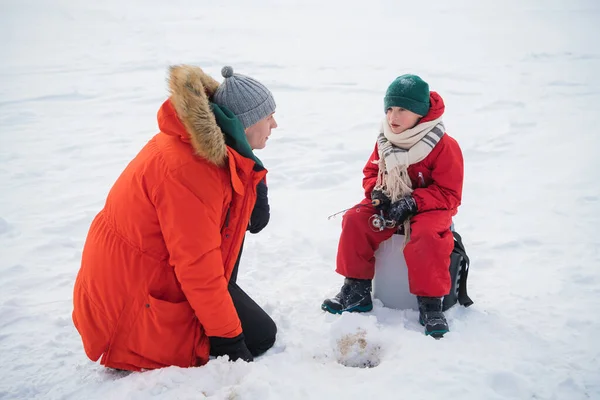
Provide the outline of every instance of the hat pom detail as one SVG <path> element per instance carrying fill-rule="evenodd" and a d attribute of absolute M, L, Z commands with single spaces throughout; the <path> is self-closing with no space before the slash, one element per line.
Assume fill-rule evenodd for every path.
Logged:
<path fill-rule="evenodd" d="M 221 71 L 221 73 L 224 78 L 228 78 L 232 76 L 233 74 L 233 68 L 230 66 L 224 66 Z"/>

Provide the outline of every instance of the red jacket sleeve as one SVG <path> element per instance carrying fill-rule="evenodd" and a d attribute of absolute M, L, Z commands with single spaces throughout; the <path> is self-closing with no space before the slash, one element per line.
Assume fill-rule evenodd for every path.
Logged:
<path fill-rule="evenodd" d="M 363 169 L 364 178 L 363 179 L 363 187 L 365 191 L 365 197 L 370 199 L 372 190 L 375 186 L 377 179 L 379 169 L 377 161 L 379 160 L 378 146 L 375 143 L 375 148 L 368 161 Z"/>
<path fill-rule="evenodd" d="M 228 283 L 224 275 L 224 268 L 221 253 L 221 240 L 220 225 L 223 201 L 218 184 L 212 183 L 210 179 L 203 179 L 202 188 L 183 174 L 169 175 L 157 188 L 154 200 L 162 232 L 170 257 L 170 264 L 174 266 L 175 273 L 185 295 L 208 336 L 235 337 L 242 332 L 240 320 L 228 290 Z"/>
<path fill-rule="evenodd" d="M 413 191 L 413 196 L 417 204 L 418 211 L 421 212 L 435 210 L 456 210 L 461 203 L 464 173 L 464 166 L 462 152 L 457 142 L 446 134 L 438 144 L 439 148 L 438 152 L 431 165 L 431 177 L 433 182 L 424 188 L 418 188 Z"/>

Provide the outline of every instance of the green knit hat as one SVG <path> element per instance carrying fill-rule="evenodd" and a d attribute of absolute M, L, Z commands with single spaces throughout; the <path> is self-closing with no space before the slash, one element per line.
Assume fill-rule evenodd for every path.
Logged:
<path fill-rule="evenodd" d="M 430 107 L 429 93 L 429 85 L 417 75 L 406 74 L 398 77 L 389 85 L 384 98 L 384 111 L 386 112 L 391 106 L 401 107 L 421 116 L 425 116 L 428 112 Z"/>

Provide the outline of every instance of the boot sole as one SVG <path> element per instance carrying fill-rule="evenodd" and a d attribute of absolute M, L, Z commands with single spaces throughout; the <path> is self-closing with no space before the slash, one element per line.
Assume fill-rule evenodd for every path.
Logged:
<path fill-rule="evenodd" d="M 331 308 L 326 304 L 322 304 L 321 309 L 324 311 L 334 314 L 341 314 L 344 312 L 367 312 L 372 311 L 373 307 L 372 304 L 363 306 L 356 306 L 346 309 L 342 309 L 340 310 Z"/>
<path fill-rule="evenodd" d="M 440 339 L 444 337 L 445 334 L 449 332 L 448 330 L 442 330 L 438 331 L 434 331 L 426 332 L 425 333 L 426 336 L 430 336 L 436 339 Z"/>
<path fill-rule="evenodd" d="M 437 330 L 433 331 L 425 331 L 425 335 L 434 337 L 436 339 L 441 339 L 444 335 L 445 334 L 449 332 L 449 330 Z M 419 323 L 423 326 L 425 326 L 424 321 L 419 316 Z"/>

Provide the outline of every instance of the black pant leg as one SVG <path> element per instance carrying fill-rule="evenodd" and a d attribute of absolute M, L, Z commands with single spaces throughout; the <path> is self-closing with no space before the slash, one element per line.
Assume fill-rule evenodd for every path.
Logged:
<path fill-rule="evenodd" d="M 237 280 L 237 278 L 239 267 L 240 262 L 243 250 L 244 240 L 245 242 L 245 236 L 242 242 L 238 256 L 235 264 L 229 281 L 235 283 Z"/>
<path fill-rule="evenodd" d="M 257 356 L 265 352 L 272 347 L 276 339 L 277 328 L 275 323 L 267 313 L 255 302 L 234 282 L 229 282 L 229 292 L 240 319 L 245 338 L 246 344 L 253 356 Z"/>

